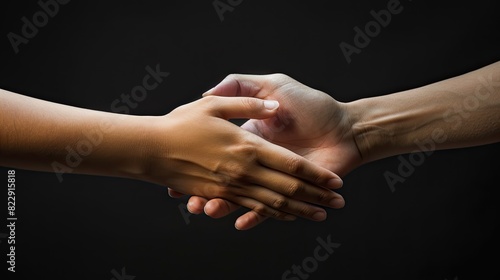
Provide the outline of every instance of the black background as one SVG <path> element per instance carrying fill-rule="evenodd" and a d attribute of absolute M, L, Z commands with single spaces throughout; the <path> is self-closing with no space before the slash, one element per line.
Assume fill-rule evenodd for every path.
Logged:
<path fill-rule="evenodd" d="M 216 221 L 203 215 L 189 217 L 190 223 L 186 223 L 179 207 L 186 199 L 176 200 L 169 198 L 164 187 L 127 179 L 65 174 L 61 184 L 53 173 L 17 170 L 16 274 L 7 273 L 7 243 L 4 238 L 0 245 L 2 269 L 11 279 L 113 279 L 112 269 L 141 279 L 281 279 L 284 272 L 313 254 L 317 236 L 342 245 L 310 275 L 309 279 L 483 279 L 490 273 L 496 278 L 499 245 L 498 160 L 500 144 L 479 147 L 435 152 L 392 192 L 383 176 L 385 171 L 397 172 L 399 160 L 393 157 L 360 167 L 344 178 L 343 194 L 347 204 L 343 210 L 328 210 L 328 220 L 320 223 L 302 220 L 291 223 L 270 221 L 243 233 L 233 228 L 234 219 L 244 210 Z M 497 1 L 401 1 L 403 10 L 348 64 L 339 47 L 341 41 L 353 44 L 354 26 L 362 27 L 372 19 L 370 12 L 386 8 L 388 1 L 244 1 L 220 19 L 211 1 L 73 1 L 60 7 L 59 13 L 15 54 L 7 38 L 9 32 L 21 34 L 21 17 L 31 18 L 40 8 L 36 1 L 1 1 L 1 28 L 0 87 L 34 97 L 81 107 L 109 111 L 112 102 L 142 82 L 146 66 L 159 65 L 171 74 L 130 113 L 138 115 L 159 115 L 198 98 L 230 73 L 264 74 L 282 72 L 343 102 L 405 90 L 461 74 L 497 61 L 500 57 L 499 30 L 500 24 Z M 5 181 L 2 201 L 6 201 L 7 168 L 0 168 Z M 0 233 L 8 232 L 2 225 Z"/>

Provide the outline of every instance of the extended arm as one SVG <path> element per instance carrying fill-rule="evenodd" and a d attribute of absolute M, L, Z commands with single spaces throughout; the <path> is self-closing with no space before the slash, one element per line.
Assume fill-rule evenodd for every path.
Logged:
<path fill-rule="evenodd" d="M 364 163 L 399 154 L 412 152 L 464 147 L 486 144 L 500 141 L 500 61 L 463 75 L 418 88 L 387 95 L 359 100 L 347 103 L 339 102 L 323 92 L 310 88 L 283 74 L 262 75 L 230 75 L 205 95 L 235 96 L 239 95 L 278 100 L 281 105 L 277 114 L 270 119 L 248 121 L 242 127 L 274 143 L 281 145 L 342 176 Z M 194 213 L 199 213 L 204 210 L 209 215 L 216 218 L 226 215 L 238 207 L 221 199 L 209 200 L 199 197 L 192 197 L 187 207 Z M 248 229 L 262 222 L 265 218 L 253 212 L 248 212 L 236 220 L 240 228 Z M 172 191 L 171 196 L 181 195 Z"/>
<path fill-rule="evenodd" d="M 491 143 L 500 141 L 500 61 L 466 74 L 421 87 L 393 94 L 364 99 L 345 104 L 348 113 L 351 120 L 353 133 L 364 162 L 367 162 L 394 155 L 412 152 L 466 147 Z"/>
<path fill-rule="evenodd" d="M 56 172 L 60 178 L 66 173 L 94 174 L 132 178 L 169 186 L 180 192 L 212 198 L 220 197 L 249 208 L 263 215 L 285 220 L 293 220 L 295 215 L 319 221 L 326 219 L 326 212 L 315 204 L 329 207 L 342 197 L 328 189 L 337 187 L 343 183 L 338 176 L 283 148 L 270 143 L 226 121 L 231 118 L 268 118 L 275 114 L 279 104 L 274 101 L 265 101 L 254 98 L 242 97 L 238 98 L 216 97 L 204 98 L 182 106 L 163 116 L 131 116 L 84 109 L 49 102 L 1 90 L 0 95 L 0 165 L 36 170 Z"/>
<path fill-rule="evenodd" d="M 55 172 L 61 180 L 64 173 L 81 173 L 136 178 L 144 174 L 144 168 L 149 150 L 147 139 L 152 137 L 152 130 L 143 124 L 154 123 L 154 117 L 141 117 L 116 114 L 73 107 L 46 101 L 6 91 L 0 89 L 0 165 L 43 171 Z"/>

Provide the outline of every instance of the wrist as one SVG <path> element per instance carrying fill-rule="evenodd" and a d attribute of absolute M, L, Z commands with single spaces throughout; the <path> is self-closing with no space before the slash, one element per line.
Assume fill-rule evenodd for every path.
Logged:
<path fill-rule="evenodd" d="M 395 155 L 409 153 L 419 148 L 416 143 L 417 140 L 431 137 L 442 137 L 438 134 L 434 133 L 435 130 L 439 132 L 444 126 L 442 118 L 442 112 L 446 111 L 447 103 L 433 101 L 434 97 L 433 92 L 424 87 L 422 87 L 396 93 L 375 97 L 357 100 L 348 104 L 352 113 L 352 127 L 355 140 L 364 162 L 368 162 Z"/>
<path fill-rule="evenodd" d="M 402 131 L 397 128 L 401 120 L 405 118 L 404 114 L 394 114 L 393 109 L 390 102 L 384 102 L 383 97 L 375 97 L 357 100 L 346 104 L 349 115 L 354 140 L 364 163 L 370 162 L 404 152 L 401 139 L 404 138 Z"/>
<path fill-rule="evenodd" d="M 156 155 L 158 148 L 158 124 L 161 123 L 161 117 L 150 116 L 115 115 L 112 119 L 108 120 L 106 129 L 104 133 L 101 152 L 98 152 L 96 156 L 101 159 L 102 164 L 108 166 L 102 166 L 103 170 L 109 170 L 108 175 L 135 179 L 147 181 L 153 181 L 149 177 L 149 169 L 151 156 Z M 168 133 L 163 130 L 162 135 Z"/>

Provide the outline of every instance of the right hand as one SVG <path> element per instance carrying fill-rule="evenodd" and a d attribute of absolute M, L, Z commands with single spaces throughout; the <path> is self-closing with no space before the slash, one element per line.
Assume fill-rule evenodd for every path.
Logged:
<path fill-rule="evenodd" d="M 363 160 L 357 146 L 353 132 L 349 113 L 348 104 L 339 102 L 323 92 L 310 88 L 283 74 L 261 75 L 242 75 L 234 74 L 229 76 L 203 96 L 247 96 L 280 101 L 280 107 L 278 113 L 271 118 L 261 120 L 251 119 L 241 127 L 267 140 L 284 147 L 342 176 L 363 163 Z M 192 196 L 188 204 L 188 209 L 193 213 L 200 213 L 204 210 L 207 215 L 216 218 L 224 216 L 236 210 L 238 206 L 232 203 L 220 199 L 208 200 L 202 197 Z M 248 229 L 262 222 L 265 218 L 257 213 L 250 211 L 239 218 L 236 222 L 238 229 Z M 170 196 L 177 197 L 182 194 L 170 191 Z M 340 208 L 344 206 L 342 202 L 333 208 Z"/>
<path fill-rule="evenodd" d="M 321 222 L 326 218 L 326 211 L 317 205 L 329 207 L 343 202 L 343 198 L 329 189 L 340 187 L 342 180 L 335 174 L 284 148 L 269 142 L 227 121 L 232 118 L 269 118 L 276 114 L 276 109 L 266 109 L 264 100 L 247 97 L 226 97 L 210 96 L 179 107 L 154 123 L 155 138 L 152 152 L 148 158 L 148 166 L 147 177 L 152 178 L 157 183 L 168 186 L 178 192 L 204 197 L 208 199 L 221 198 L 229 202 L 246 207 L 263 216 L 286 220 L 292 220 L 298 216 Z"/>

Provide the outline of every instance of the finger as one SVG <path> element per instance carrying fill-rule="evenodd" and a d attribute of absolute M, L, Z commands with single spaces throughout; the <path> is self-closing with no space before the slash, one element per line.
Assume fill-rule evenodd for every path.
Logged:
<path fill-rule="evenodd" d="M 205 214 L 213 218 L 220 218 L 228 215 L 240 208 L 240 206 L 224 199 L 216 198 L 218 199 L 213 199 L 208 201 L 205 206 L 204 209 Z"/>
<path fill-rule="evenodd" d="M 178 192 L 170 188 L 168 188 L 168 195 L 172 198 L 179 198 L 185 195 L 185 194 Z"/>
<path fill-rule="evenodd" d="M 271 217 L 280 220 L 293 220 L 297 216 L 316 221 L 322 221 L 326 219 L 326 212 L 323 208 L 285 196 L 268 188 L 257 185 L 249 185 L 245 186 L 235 187 L 235 195 L 227 199 L 232 202 L 253 210 L 262 216 Z M 214 214 L 210 212 L 206 214 Z M 225 211 L 222 212 L 227 212 L 227 208 Z"/>
<path fill-rule="evenodd" d="M 203 213 L 203 210 L 207 202 L 207 199 L 197 196 L 191 196 L 187 204 L 187 208 L 190 213 L 195 214 L 199 214 Z"/>
<path fill-rule="evenodd" d="M 260 138 L 256 137 L 256 140 L 259 141 L 257 152 L 257 157 L 262 165 L 277 170 L 295 177 L 300 178 L 317 186 L 320 186 L 329 189 L 338 189 L 344 184 L 341 178 L 330 170 L 323 168 L 300 156 L 280 146 L 272 144 Z"/>
<path fill-rule="evenodd" d="M 228 98 L 230 97 L 209 96 L 202 99 L 202 101 L 208 103 L 210 114 L 217 117 L 225 119 L 243 118 L 250 119 L 264 119 L 269 118 L 275 115 L 279 106 L 278 101 L 272 100 L 264 100 L 256 98 L 244 97 L 236 97 Z"/>
<path fill-rule="evenodd" d="M 279 220 L 284 220 L 289 221 L 297 219 L 292 215 L 282 211 L 274 209 L 263 203 L 250 197 L 237 196 L 232 198 L 232 202 L 240 205 L 244 207 L 248 208 L 265 217 L 270 217 Z"/>
<path fill-rule="evenodd" d="M 296 209 L 307 207 L 309 203 L 332 208 L 342 208 L 345 203 L 343 197 L 339 194 L 329 189 L 311 184 L 284 173 L 268 169 L 264 167 L 255 171 L 251 175 L 252 181 L 260 185 L 266 186 L 272 193 L 266 195 L 270 197 L 274 195 L 275 199 L 281 199 L 275 196 L 275 193 L 280 193 L 283 197 L 292 198 L 297 201 L 308 203 L 299 204 L 295 203 L 293 209 L 283 208 L 283 209 L 276 207 L 280 204 L 276 202 L 267 205 L 290 213 L 290 211 L 299 211 Z M 311 210 L 306 212 L 301 216 L 308 216 L 310 219 L 314 213 L 309 212 L 314 209 L 308 208 Z M 265 200 L 259 200 L 265 203 Z M 306 214 L 305 213 L 311 213 L 310 215 Z"/>
<path fill-rule="evenodd" d="M 238 218 L 235 223 L 235 228 L 239 230 L 247 230 L 252 228 L 263 222 L 269 218 L 259 214 L 254 211 L 249 211 Z"/>
<path fill-rule="evenodd" d="M 205 97 L 210 95 L 225 96 L 241 96 L 256 97 L 263 98 L 263 96 L 257 96 L 262 90 L 266 75 L 251 75 L 231 74 L 213 88 L 206 92 L 201 96 Z"/>
<path fill-rule="evenodd" d="M 207 199 L 196 196 L 192 196 L 189 201 L 187 207 L 191 213 L 199 214 L 204 210 L 206 214 L 214 218 L 219 218 L 228 214 L 238 209 L 239 205 L 253 210 L 262 216 L 271 217 L 280 220 L 295 220 L 294 215 L 318 221 L 326 219 L 326 212 L 322 208 L 302 202 L 286 197 L 267 188 L 256 185 L 248 185 L 244 187 L 239 187 L 235 185 L 230 187 L 233 189 L 232 194 L 227 199 L 215 198 L 208 203 Z M 314 214 L 318 212 L 321 212 L 320 218 Z"/>
<path fill-rule="evenodd" d="M 248 196 L 264 204 L 269 207 L 275 211 L 283 212 L 288 213 L 292 215 L 316 221 L 322 221 L 326 219 L 326 211 L 322 208 L 312 204 L 289 197 L 285 196 L 274 191 L 270 189 L 258 186 L 254 186 L 251 190 Z M 256 212 L 265 216 L 270 216 L 257 211 Z"/>

